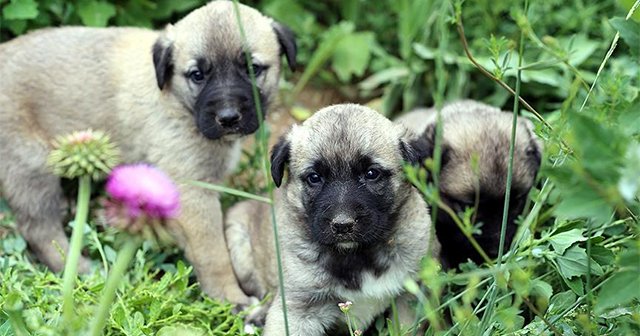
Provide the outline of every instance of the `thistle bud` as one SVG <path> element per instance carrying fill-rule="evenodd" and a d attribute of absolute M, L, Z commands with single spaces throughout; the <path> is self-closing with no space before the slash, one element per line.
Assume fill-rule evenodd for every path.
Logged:
<path fill-rule="evenodd" d="M 99 180 L 105 177 L 119 161 L 119 154 L 117 148 L 110 141 L 110 137 L 103 132 L 90 130 L 74 132 L 68 135 L 57 137 L 52 143 L 54 148 L 48 156 L 47 163 L 53 170 L 54 174 L 67 178 L 76 178 L 82 176 L 89 176 L 94 180 Z"/>

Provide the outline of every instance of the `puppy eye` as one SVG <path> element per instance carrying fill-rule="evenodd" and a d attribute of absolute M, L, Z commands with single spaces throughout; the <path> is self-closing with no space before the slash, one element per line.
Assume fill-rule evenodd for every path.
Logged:
<path fill-rule="evenodd" d="M 253 63 L 252 65 L 252 69 L 255 77 L 257 77 L 261 75 L 267 67 L 259 64 Z M 247 69 L 247 75 L 251 76 L 250 75 L 249 71 Z"/>
<path fill-rule="evenodd" d="M 364 175 L 366 179 L 371 180 L 376 180 L 380 175 L 380 171 L 374 168 L 370 168 Z"/>
<path fill-rule="evenodd" d="M 204 73 L 199 70 L 195 70 L 189 73 L 189 77 L 193 82 L 197 84 L 201 83 L 204 79 L 205 78 Z"/>
<path fill-rule="evenodd" d="M 311 174 L 307 175 L 307 181 L 310 185 L 314 185 L 318 184 L 322 182 L 322 178 L 319 174 L 315 173 L 309 173 Z"/>

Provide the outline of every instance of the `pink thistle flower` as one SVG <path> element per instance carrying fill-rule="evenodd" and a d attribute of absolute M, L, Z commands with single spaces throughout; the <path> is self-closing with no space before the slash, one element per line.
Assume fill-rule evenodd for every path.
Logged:
<path fill-rule="evenodd" d="M 145 164 L 135 164 L 131 165 L 124 165 L 116 167 L 109 175 L 106 186 L 106 190 L 111 199 L 110 205 L 120 205 L 124 211 L 129 220 L 135 221 L 141 217 L 153 219 L 165 219 L 174 218 L 179 213 L 179 193 L 176 186 L 167 175 L 155 167 Z"/>

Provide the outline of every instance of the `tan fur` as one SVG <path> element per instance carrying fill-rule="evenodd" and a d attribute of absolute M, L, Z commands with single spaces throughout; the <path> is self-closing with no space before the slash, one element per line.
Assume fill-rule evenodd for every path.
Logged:
<path fill-rule="evenodd" d="M 223 53 L 240 54 L 242 41 L 231 1 L 215 1 L 194 11 L 178 22 L 162 31 L 127 28 L 98 29 L 73 27 L 41 30 L 0 45 L 0 186 L 16 214 L 20 230 L 40 259 L 57 272 L 63 267 L 63 259 L 54 245 L 67 249 L 68 244 L 62 228 L 59 210 L 61 191 L 58 180 L 45 166 L 45 159 L 51 147 L 51 140 L 58 135 L 89 128 L 105 130 L 120 148 L 126 162 L 146 161 L 154 164 L 169 174 L 179 184 L 182 206 L 180 218 L 169 226 L 194 267 L 203 290 L 211 296 L 245 304 L 249 301 L 239 287 L 232 271 L 223 233 L 221 211 L 217 193 L 184 184 L 188 180 L 218 182 L 234 167 L 239 156 L 239 136 L 226 136 L 218 140 L 208 140 L 199 133 L 186 103 L 192 104 L 195 97 L 187 87 L 186 80 L 173 80 L 171 87 L 160 90 L 156 81 L 151 47 L 158 40 L 173 47 L 174 76 L 182 78 L 198 57 Z M 273 98 L 276 94 L 280 67 L 280 49 L 271 19 L 248 7 L 240 5 L 239 9 L 252 56 L 269 67 L 267 74 L 257 79 L 265 96 Z"/>
<path fill-rule="evenodd" d="M 465 200 L 468 195 L 474 192 L 476 183 L 484 188 L 491 189 L 495 193 L 504 193 L 508 160 L 508 152 L 511 133 L 513 115 L 509 112 L 503 112 L 496 108 L 476 101 L 464 100 L 445 105 L 441 112 L 443 124 L 443 143 L 450 147 L 451 159 L 448 170 L 441 173 L 440 189 L 452 197 Z M 535 172 L 526 158 L 529 147 L 533 143 L 539 151 L 542 147 L 541 141 L 533 134 L 533 124 L 524 117 L 520 117 L 517 124 L 515 149 L 514 154 L 513 183 L 526 189 L 530 189 L 534 182 Z M 436 123 L 436 109 L 417 109 L 398 118 L 396 122 L 404 125 L 418 134 L 424 132 L 427 127 Z M 474 172 L 472 162 L 474 155 L 478 160 L 478 171 Z"/>
<path fill-rule="evenodd" d="M 366 328 L 376 315 L 384 311 L 391 299 L 402 291 L 404 279 L 413 276 L 418 269 L 418 262 L 427 250 L 431 222 L 427 206 L 418 191 L 405 180 L 402 170 L 403 159 L 398 142 L 411 134 L 405 128 L 395 125 L 378 113 L 363 106 L 345 104 L 330 106 L 319 111 L 301 125 L 294 125 L 284 139 L 290 143 L 290 155 L 287 181 L 276 195 L 276 214 L 282 258 L 290 335 L 324 335 L 337 324 L 344 327 L 344 315 L 337 306 L 338 302 L 352 301 L 351 315 L 359 328 Z M 367 153 L 377 163 L 393 172 L 390 188 L 395 196 L 394 203 L 399 215 L 396 221 L 396 231 L 384 245 L 389 248 L 390 268 L 377 277 L 364 270 L 362 287 L 356 290 L 343 287 L 319 262 L 323 252 L 319 245 L 311 240 L 308 223 L 304 221 L 303 188 L 304 181 L 298 177 L 319 158 L 340 157 L 355 161 L 358 153 Z M 271 218 L 268 206 L 254 201 L 247 201 L 236 204 L 227 214 L 226 231 L 234 268 L 244 288 L 252 295 L 261 297 L 267 293 L 275 295 L 266 320 L 264 335 L 269 336 L 285 335 L 281 301 L 277 285 L 276 262 Z"/>

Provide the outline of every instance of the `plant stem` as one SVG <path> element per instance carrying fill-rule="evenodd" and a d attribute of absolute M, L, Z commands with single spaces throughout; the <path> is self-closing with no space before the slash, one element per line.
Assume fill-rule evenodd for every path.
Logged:
<path fill-rule="evenodd" d="M 587 334 L 589 336 L 593 333 L 591 332 L 592 322 L 592 304 L 593 296 L 591 290 L 592 286 L 591 271 L 591 249 L 592 227 L 592 220 L 588 219 L 587 221 L 587 233 L 586 250 L 587 256 L 586 277 L 586 281 L 585 285 L 586 289 L 587 320 L 588 321 Z"/>
<path fill-rule="evenodd" d="M 505 241 L 507 221 L 508 217 L 512 183 L 513 171 L 513 162 L 517 125 L 517 121 L 519 109 L 519 101 L 518 97 L 520 97 L 522 64 L 523 58 L 524 31 L 521 28 L 520 35 L 518 57 L 518 68 L 516 74 L 516 85 L 512 116 L 512 124 L 507 175 L 507 179 L 505 189 L 505 196 L 500 234 L 500 239 L 498 249 L 498 255 L 496 261 L 496 270 L 495 281 L 498 281 L 497 277 L 501 269 Z M 482 317 L 481 332 L 485 331 L 492 317 L 498 290 L 497 285 L 492 292 L 487 305 L 487 309 Z M 528 1 L 525 0 L 525 14 L 528 7 Z"/>
<path fill-rule="evenodd" d="M 9 310 L 6 305 L 3 308 L 3 310 L 6 314 L 10 323 L 13 332 L 15 336 L 29 336 L 31 335 L 27 329 L 26 325 L 22 316 L 22 310 L 10 309 Z"/>
<path fill-rule="evenodd" d="M 487 264 L 494 265 L 491 259 L 477 242 L 471 233 L 466 230 L 464 225 L 458 216 L 450 207 L 440 200 L 438 195 L 432 196 L 428 191 L 426 185 L 418 180 L 417 173 L 408 171 L 405 171 L 407 179 L 422 192 L 427 202 L 435 208 L 436 206 L 446 212 L 465 236 Z"/>
<path fill-rule="evenodd" d="M 454 222 L 465 236 L 474 248 L 488 265 L 493 265 L 493 261 L 486 253 L 475 239 L 472 234 L 465 229 L 464 225 L 459 218 L 451 208 L 441 201 L 437 201 L 438 207 L 445 211 L 454 221 Z"/>
<path fill-rule="evenodd" d="M 351 319 L 349 313 L 347 313 L 349 312 L 345 313 L 347 319 L 347 323 L 349 331 L 349 335 L 352 336 L 354 336 L 354 334 Z"/>
<path fill-rule="evenodd" d="M 579 110 L 581 112 L 584 108 L 603 70 L 607 62 L 613 53 L 616 47 L 617 47 L 617 43 L 620 37 L 620 33 L 616 31 L 616 34 L 604 58 L 599 67 L 594 80 L 588 91 L 586 96 Z M 625 18 L 627 20 L 632 16 L 635 11 L 640 5 L 640 0 L 636 0 L 630 9 Z"/>
<path fill-rule="evenodd" d="M 74 224 L 70 244 L 63 275 L 63 320 L 65 326 L 69 326 L 74 315 L 73 302 L 73 294 L 74 286 L 77 276 L 78 263 L 83 245 L 84 226 L 86 222 L 88 213 L 91 184 L 90 176 L 81 176 L 79 179 L 79 189 L 77 199 L 76 215 L 74 220 Z"/>
<path fill-rule="evenodd" d="M 263 160 L 263 172 L 266 179 L 269 198 L 269 202 L 272 222 L 277 265 L 280 295 L 282 306 L 285 331 L 286 336 L 290 336 L 284 284 L 284 278 L 277 223 L 274 202 L 274 185 L 273 180 L 269 178 L 269 172 L 270 162 L 267 154 L 268 140 L 268 135 L 267 130 L 264 124 L 264 115 L 261 104 L 259 92 L 256 82 L 256 80 L 252 65 L 250 51 L 241 18 L 237 0 L 233 0 L 234 10 L 236 19 L 243 41 L 243 47 L 252 88 L 253 98 L 259 122 L 258 137 L 257 141 L 259 152 L 262 156 Z"/>
<path fill-rule="evenodd" d="M 468 45 L 468 41 L 466 39 L 464 28 L 462 21 L 462 15 L 457 13 L 455 18 L 457 30 L 461 41 L 464 52 L 469 60 L 480 72 L 494 81 L 514 96 L 531 112 L 535 115 L 537 119 L 543 123 L 549 130 L 553 131 L 553 127 L 544 119 L 540 113 L 518 94 L 507 84 L 493 75 L 493 74 L 484 68 L 472 55 Z M 573 151 L 564 140 L 560 139 L 562 145 L 566 152 L 573 153 Z M 521 70 L 521 65 L 517 70 Z"/>
<path fill-rule="evenodd" d="M 127 235 L 127 238 L 119 253 L 108 277 L 101 297 L 92 322 L 90 328 L 90 335 L 95 336 L 101 336 L 112 304 L 117 290 L 121 282 L 123 276 L 140 244 L 140 238 L 133 236 Z"/>

